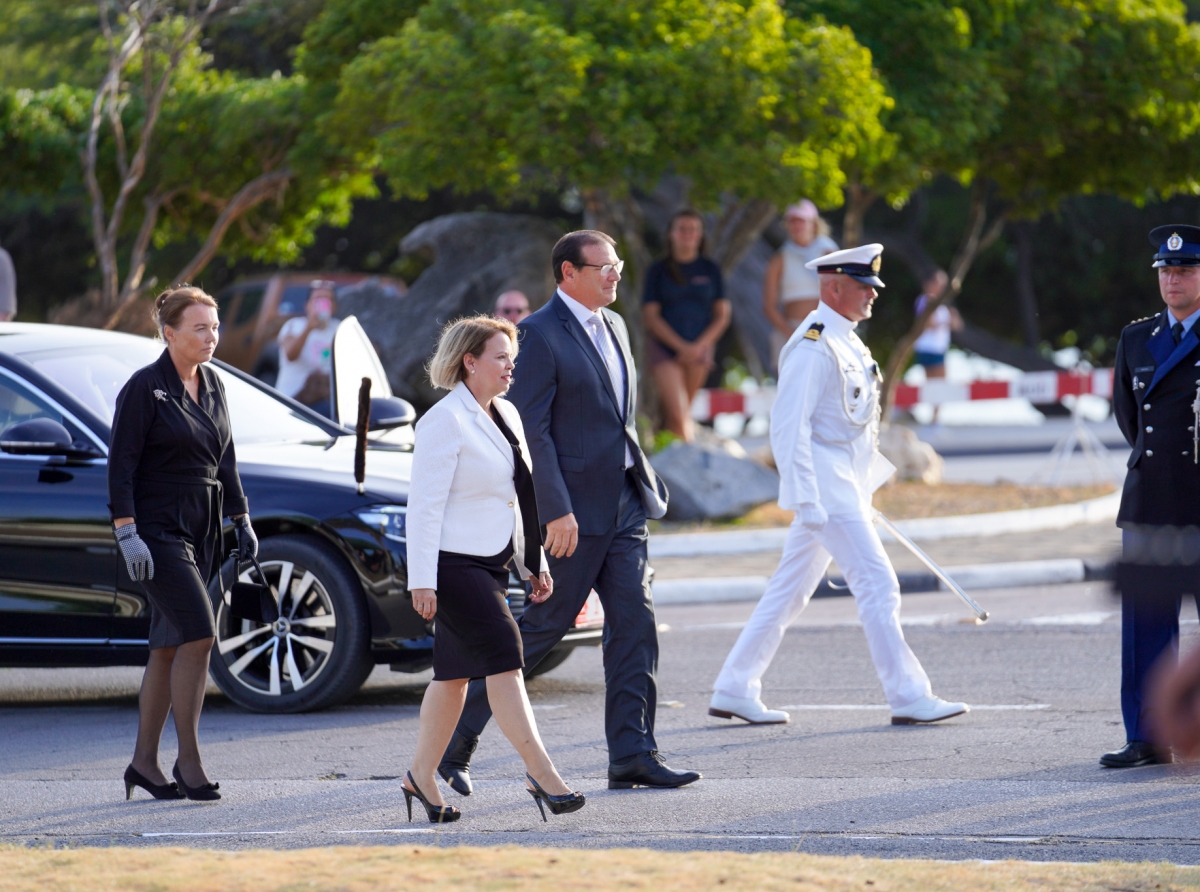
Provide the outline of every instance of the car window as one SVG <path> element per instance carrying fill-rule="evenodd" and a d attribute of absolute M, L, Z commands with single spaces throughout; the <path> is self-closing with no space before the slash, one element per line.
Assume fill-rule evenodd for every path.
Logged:
<path fill-rule="evenodd" d="M 117 396 L 134 371 L 155 361 L 161 353 L 162 343 L 148 339 L 123 340 L 112 345 L 98 344 L 26 353 L 20 356 L 111 424 Z M 294 442 L 327 442 L 331 436 L 327 430 L 309 420 L 284 402 L 220 368 L 213 367 L 224 383 L 232 423 L 234 444 Z"/>
<path fill-rule="evenodd" d="M 299 315 L 305 313 L 305 308 L 310 292 L 309 284 L 303 285 L 292 285 L 285 288 L 281 297 L 277 313 L 282 316 Z"/>
<path fill-rule="evenodd" d="M 245 289 L 242 293 L 241 300 L 232 324 L 236 326 L 240 326 L 252 320 L 258 315 L 265 290 L 265 286 L 253 286 Z"/>
<path fill-rule="evenodd" d="M 72 422 L 40 396 L 6 372 L 0 372 L 0 440 L 4 439 L 4 432 L 14 425 L 23 422 L 36 419 L 48 419 L 65 425 L 75 441 L 86 441 L 84 435 Z"/>

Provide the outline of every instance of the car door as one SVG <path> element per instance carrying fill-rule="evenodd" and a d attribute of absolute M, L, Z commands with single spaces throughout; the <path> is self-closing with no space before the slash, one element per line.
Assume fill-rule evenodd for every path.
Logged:
<path fill-rule="evenodd" d="M 103 645 L 110 639 L 114 604 L 117 555 L 107 507 L 107 463 L 104 458 L 69 460 L 58 457 L 0 454 L 0 645 L 42 644 Z M 75 439 L 97 446 L 95 437 L 52 398 L 9 368 L 0 367 L 0 443 L 5 430 L 18 422 L 45 417 L 63 424 Z"/>

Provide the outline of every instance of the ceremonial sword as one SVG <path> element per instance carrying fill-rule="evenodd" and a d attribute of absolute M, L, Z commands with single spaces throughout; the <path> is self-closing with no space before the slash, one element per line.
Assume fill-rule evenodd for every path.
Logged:
<path fill-rule="evenodd" d="M 1198 385 L 1196 397 L 1192 405 L 1194 417 L 1193 429 L 1194 460 L 1194 464 L 1200 464 L 1200 381 L 1196 381 Z"/>
<path fill-rule="evenodd" d="M 874 518 L 882 525 L 901 543 L 909 550 L 949 589 L 971 608 L 981 622 L 986 622 L 989 618 L 990 614 L 976 603 L 954 580 L 908 537 L 904 534 L 885 516 L 876 509 Z"/>

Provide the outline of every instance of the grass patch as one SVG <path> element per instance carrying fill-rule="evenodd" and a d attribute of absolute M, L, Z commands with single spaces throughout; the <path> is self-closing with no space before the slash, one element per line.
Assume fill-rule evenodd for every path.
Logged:
<path fill-rule="evenodd" d="M 742 890 L 858 890 L 937 892 L 941 890 L 1052 890 L 1070 892 L 1077 890 L 1180 890 L 1200 888 L 1200 868 L 1148 863 L 1065 864 L 1021 862 L 944 862 L 832 857 L 800 854 L 674 853 L 643 850 L 573 850 L 515 847 L 335 847 L 290 851 L 221 851 L 181 848 L 26 848 L 0 847 L 0 891 L 5 892 L 111 892 L 280 892 L 298 890 L 351 892 L 432 887 L 471 890 L 577 890 L 650 889 L 660 892 L 701 889 Z"/>
<path fill-rule="evenodd" d="M 1023 486 L 1007 483 L 990 484 L 948 483 L 932 485 L 916 482 L 897 482 L 881 488 L 875 495 L 874 506 L 893 520 L 999 512 L 1074 503 L 1100 497 L 1115 491 L 1112 485 L 1073 487 Z M 650 532 L 672 532 L 783 527 L 790 525 L 794 513 L 780 509 L 776 503 L 767 503 L 734 520 L 679 523 L 650 521 Z"/>

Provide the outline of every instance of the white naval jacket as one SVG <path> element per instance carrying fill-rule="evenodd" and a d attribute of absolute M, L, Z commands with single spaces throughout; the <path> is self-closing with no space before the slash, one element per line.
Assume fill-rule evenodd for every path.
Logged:
<path fill-rule="evenodd" d="M 870 516 L 873 486 L 868 482 L 876 447 L 879 371 L 867 347 L 854 332 L 855 325 L 823 302 L 801 322 L 781 352 L 778 388 L 770 419 L 770 442 L 780 476 L 779 507 L 796 511 L 804 503 L 820 504 L 830 516 Z M 818 338 L 809 333 L 815 323 L 823 325 Z"/>
<path fill-rule="evenodd" d="M 484 556 L 497 555 L 511 540 L 517 568 L 522 579 L 532 575 L 523 563 L 524 549 L 523 528 L 515 486 L 512 446 L 462 381 L 417 422 L 407 514 L 408 589 L 437 588 L 438 551 Z M 517 438 L 526 466 L 531 466 L 521 418 L 514 405 L 498 397 L 491 403 Z M 548 568 L 543 550 L 539 572 Z"/>

